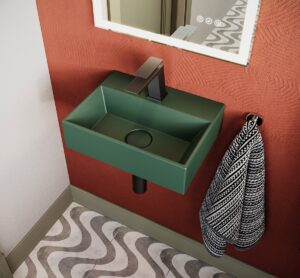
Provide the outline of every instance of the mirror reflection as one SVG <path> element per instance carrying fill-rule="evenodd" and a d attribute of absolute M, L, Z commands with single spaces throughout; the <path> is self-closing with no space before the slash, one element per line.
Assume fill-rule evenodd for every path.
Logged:
<path fill-rule="evenodd" d="M 110 21 L 156 33 L 210 47 L 235 54 L 239 53 L 242 34 L 244 27 L 245 18 L 248 0 L 107 0 L 107 16 Z"/>

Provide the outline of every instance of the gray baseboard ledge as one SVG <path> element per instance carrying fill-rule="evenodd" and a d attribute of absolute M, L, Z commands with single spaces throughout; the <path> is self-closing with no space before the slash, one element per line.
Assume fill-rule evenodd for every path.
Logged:
<path fill-rule="evenodd" d="M 6 258 L 7 263 L 12 273 L 13 273 L 26 258 L 37 244 L 69 205 L 73 201 L 88 208 L 106 216 L 131 228 L 179 250 L 180 251 L 203 261 L 237 277 L 248 278 L 258 278 L 275 277 L 271 275 L 227 255 L 217 258 L 211 256 L 202 244 L 185 236 L 130 211 L 105 200 L 83 190 L 71 185 L 65 190 L 32 228 L 15 248 L 11 252 Z M 2 277 L 0 271 L 0 278 Z"/>
<path fill-rule="evenodd" d="M 0 254 L 0 278 L 13 278 L 12 272 L 11 271 L 7 263 L 5 256 L 1 253 Z"/>
<path fill-rule="evenodd" d="M 8 255 L 6 258 L 6 260 L 11 271 L 13 273 L 27 257 L 31 252 L 36 245 L 40 242 L 47 232 L 57 220 L 66 209 L 72 201 L 71 189 L 69 185 L 63 192 L 49 208 L 41 217 L 30 230 L 17 245 Z"/>

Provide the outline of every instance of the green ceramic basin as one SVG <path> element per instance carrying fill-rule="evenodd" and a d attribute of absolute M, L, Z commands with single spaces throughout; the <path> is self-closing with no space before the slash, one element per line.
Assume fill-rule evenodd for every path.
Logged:
<path fill-rule="evenodd" d="M 72 112 L 63 121 L 63 131 L 67 147 L 78 152 L 116 167 L 179 193 L 184 194 L 205 157 L 215 141 L 220 129 L 223 117 L 224 105 L 211 100 L 185 93 L 171 88 L 167 88 L 168 94 L 162 102 L 157 102 L 147 98 L 147 92 L 143 91 L 138 95 L 127 92 L 125 88 L 134 77 L 120 72 L 112 72 L 97 89 L 93 92 Z"/>

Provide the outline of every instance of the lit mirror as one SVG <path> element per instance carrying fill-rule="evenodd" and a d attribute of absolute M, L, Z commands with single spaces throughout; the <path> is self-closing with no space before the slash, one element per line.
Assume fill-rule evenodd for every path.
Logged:
<path fill-rule="evenodd" d="M 252 44 L 254 37 L 255 26 L 258 16 L 260 0 L 93 0 L 94 21 L 96 27 L 107 29 L 161 43 L 210 56 L 240 64 L 247 65 L 250 55 Z"/>

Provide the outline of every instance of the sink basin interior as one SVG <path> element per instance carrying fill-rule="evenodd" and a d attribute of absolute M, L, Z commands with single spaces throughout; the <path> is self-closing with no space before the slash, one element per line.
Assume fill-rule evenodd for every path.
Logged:
<path fill-rule="evenodd" d="M 73 113 L 69 121 L 103 135 L 119 141 L 125 144 L 130 144 L 134 148 L 139 148 L 146 152 L 148 152 L 184 165 L 208 126 L 209 122 L 188 114 L 163 106 L 158 103 L 150 101 L 145 101 L 142 97 L 125 92 L 109 91 L 98 90 L 88 97 Z M 135 134 L 132 133 L 137 130 L 142 131 Z M 128 138 L 134 143 L 128 142 Z"/>

